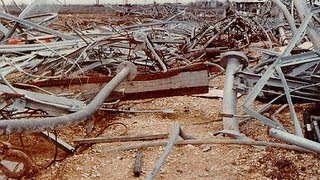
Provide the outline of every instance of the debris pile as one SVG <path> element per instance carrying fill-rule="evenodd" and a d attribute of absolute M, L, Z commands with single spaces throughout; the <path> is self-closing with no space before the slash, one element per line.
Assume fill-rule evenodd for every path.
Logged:
<path fill-rule="evenodd" d="M 60 6 L 49 1 L 34 0 L 17 15 L 13 15 L 9 7 L 4 5 L 4 10 L 0 12 L 0 69 L 1 82 L 0 87 L 0 135 L 19 136 L 30 133 L 38 133 L 57 147 L 70 154 L 78 152 L 96 143 L 109 142 L 153 140 L 169 138 L 165 141 L 115 148 L 103 153 L 147 147 L 167 145 L 164 152 L 152 171 L 147 175 L 147 179 L 154 179 L 175 144 L 238 144 L 275 147 L 308 153 L 320 153 L 320 131 L 319 126 L 320 116 L 315 107 L 302 112 L 296 112 L 295 104 L 302 103 L 317 107 L 320 100 L 320 68 L 319 13 L 320 9 L 303 1 L 284 1 L 276 0 L 261 2 L 247 9 L 236 9 L 243 6 L 228 4 L 214 8 L 202 8 L 176 4 L 129 5 L 125 6 L 113 5 L 99 6 L 99 11 L 104 7 L 106 12 L 98 15 L 106 16 L 106 20 L 93 21 L 89 19 L 75 20 L 70 19 L 79 15 L 73 14 L 62 15 L 57 13 Z M 177 122 L 171 135 L 166 134 L 135 136 L 122 136 L 111 138 L 100 137 L 92 134 L 95 114 L 101 111 L 112 112 L 142 112 L 134 109 L 118 109 L 119 101 L 208 93 L 209 89 L 209 80 L 224 74 L 223 106 L 220 114 L 223 120 L 223 130 L 214 133 L 227 135 L 236 140 L 197 139 L 184 133 Z M 1 155 L 9 165 L 0 164 L 0 168 L 6 177 L 12 178 L 32 177 L 39 171 L 25 151 L 14 149 L 4 137 L 1 143 Z M 269 127 L 269 136 L 293 145 L 255 140 L 240 131 L 239 126 L 255 119 Z M 87 134 L 81 139 L 74 140 L 75 148 L 58 137 L 54 131 L 75 124 L 82 124 Z M 289 107 L 292 127 L 276 116 Z M 140 176 L 142 151 L 138 150 L 133 175 Z M 237 114 L 238 94 L 247 95 L 242 105 L 243 114 Z M 154 113 L 175 113 L 171 108 L 166 110 L 148 110 L 143 112 Z M 263 106 L 258 108 L 254 107 L 255 100 L 262 102 Z M 304 113 L 304 120 L 298 118 L 297 113 Z M 62 13 L 69 13 L 65 6 Z M 251 52 L 261 52 L 251 56 Z M 287 7 L 292 7 L 291 13 Z M 177 140 L 179 135 L 183 140 Z M 78 12 L 80 7 L 76 6 Z"/>

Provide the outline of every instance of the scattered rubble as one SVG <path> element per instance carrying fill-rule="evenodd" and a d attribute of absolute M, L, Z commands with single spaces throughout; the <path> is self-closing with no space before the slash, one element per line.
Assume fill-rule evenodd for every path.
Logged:
<path fill-rule="evenodd" d="M 64 7 L 49 1 L 35 0 L 23 9 L 17 5 L 3 6 L 0 16 L 0 78 L 0 108 L 1 160 L 0 167 L 5 177 L 15 179 L 45 176 L 43 170 L 49 167 L 57 172 L 50 177 L 61 176 L 60 168 L 69 168 L 58 159 L 69 157 L 66 161 L 71 161 L 77 156 L 93 155 L 110 157 L 107 153 L 138 149 L 134 159 L 121 154 L 109 161 L 132 161 L 133 166 L 132 176 L 154 179 L 155 177 L 176 178 L 186 171 L 182 166 L 173 173 L 167 173 L 163 166 L 172 163 L 169 154 L 176 156 L 173 146 L 178 146 L 184 154 L 195 150 L 197 156 L 207 158 L 202 154 L 216 153 L 217 145 L 252 146 L 248 151 L 257 151 L 261 157 L 247 157 L 253 161 L 243 167 L 249 175 L 241 174 L 239 169 L 231 177 L 257 178 L 256 171 L 264 172 L 259 177 L 292 179 L 313 177 L 314 173 L 298 174 L 306 169 L 289 157 L 273 155 L 272 151 L 278 151 L 277 155 L 287 153 L 317 159 L 320 152 L 320 116 L 318 112 L 320 87 L 319 28 L 319 8 L 317 4 L 304 1 L 275 0 L 256 2 L 236 2 L 210 4 L 194 5 L 172 4 L 126 5 L 86 6 L 82 12 L 80 6 Z M 136 129 L 135 125 L 142 122 L 133 119 L 143 113 L 171 120 L 160 125 L 144 116 L 155 132 L 137 132 L 129 134 L 130 128 Z M 149 148 L 167 146 L 152 170 L 151 162 L 145 163 L 144 158 L 151 155 Z M 205 99 L 216 105 L 211 109 L 198 103 L 193 99 L 218 98 L 207 92 L 223 88 L 222 100 Z M 204 122 L 192 122 L 194 126 L 207 125 L 202 128 L 182 131 L 190 122 L 181 124 L 184 116 L 197 117 Z M 80 178 L 105 178 L 95 166 L 84 168 L 92 170 L 81 175 L 74 175 Z M 167 106 L 161 99 L 155 104 L 151 101 L 174 96 L 185 96 L 182 102 L 173 100 L 174 109 Z M 187 176 L 209 178 L 226 176 L 206 167 L 205 173 Z M 172 121 L 176 122 L 172 134 L 167 131 Z M 99 148 L 102 143 L 114 144 L 107 149 Z M 122 144 L 122 142 L 149 141 L 145 143 Z M 223 74 L 224 84 L 216 82 Z M 96 13 L 103 18 L 94 20 Z M 216 124 L 212 133 L 209 125 Z M 89 15 L 80 13 L 90 13 L 94 8 L 96 12 Z M 201 167 L 201 159 L 196 157 L 197 162 Z M 125 179 L 127 175 L 113 178 Z M 141 107 L 146 101 L 148 107 Z M 113 136 L 104 136 L 109 132 Z M 117 116 L 120 121 L 113 121 Z M 53 160 L 49 153 L 54 154 Z"/>

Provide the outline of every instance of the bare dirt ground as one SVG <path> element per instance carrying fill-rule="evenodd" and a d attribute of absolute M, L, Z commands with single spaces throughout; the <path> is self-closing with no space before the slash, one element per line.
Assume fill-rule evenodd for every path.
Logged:
<path fill-rule="evenodd" d="M 248 146 L 234 145 L 187 145 L 175 147 L 158 175 L 156 179 L 319 179 L 319 158 L 315 155 L 272 148 L 260 148 Z M 184 131 L 189 134 L 199 139 L 208 138 L 230 139 L 221 135 L 216 136 L 212 135 L 223 128 L 220 115 L 222 104 L 222 99 L 213 99 L 185 96 L 173 97 L 156 99 L 122 102 L 122 107 L 133 107 L 139 109 L 158 109 L 171 108 L 175 109 L 175 114 L 170 114 L 152 113 L 148 114 L 140 113 L 131 114 L 125 113 L 116 114 L 113 118 L 107 117 L 96 119 L 96 121 L 104 121 L 101 123 L 120 122 L 127 126 L 127 130 L 126 135 L 133 135 L 150 133 L 154 134 L 161 133 L 171 133 L 174 122 L 180 122 Z M 96 144 L 84 151 L 70 156 L 61 162 L 57 162 L 48 168 L 41 171 L 41 174 L 35 179 L 144 179 L 164 150 L 164 147 L 143 148 L 142 169 L 142 173 L 140 177 L 134 177 L 133 172 L 136 150 L 123 151 L 108 153 L 104 153 L 104 151 L 120 146 L 141 143 L 139 142 L 129 142 L 127 143 L 112 143 Z M 241 131 L 250 137 L 257 140 L 270 140 L 267 134 L 267 128 L 257 121 L 249 121 L 241 126 Z M 64 130 L 59 133 L 72 144 L 72 140 L 83 137 L 79 128 L 72 127 Z M 120 127 L 116 128 L 111 126 L 105 130 L 103 136 L 113 136 L 122 134 L 126 129 Z M 210 82 L 214 88 L 223 89 L 222 84 L 223 78 L 221 77 Z M 241 104 L 244 97 L 242 97 L 239 100 Z M 283 112 L 284 116 L 289 112 Z"/>

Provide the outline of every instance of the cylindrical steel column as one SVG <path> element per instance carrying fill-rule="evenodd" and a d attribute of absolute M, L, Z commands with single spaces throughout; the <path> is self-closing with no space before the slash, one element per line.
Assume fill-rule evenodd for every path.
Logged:
<path fill-rule="evenodd" d="M 238 122 L 235 116 L 236 115 L 237 99 L 237 93 L 234 88 L 234 74 L 241 64 L 245 67 L 248 65 L 248 60 L 245 54 L 241 53 L 243 52 L 230 51 L 221 55 L 221 65 L 226 69 L 224 82 L 223 107 L 223 124 L 224 130 L 229 130 L 237 132 L 239 132 L 239 127 Z"/>
<path fill-rule="evenodd" d="M 233 87 L 234 79 L 234 73 L 236 68 L 239 67 L 240 63 L 238 59 L 234 58 L 230 58 L 226 68 L 226 70 L 224 82 L 224 89 L 223 94 L 224 92 L 223 103 L 223 115 L 224 115 L 223 119 L 223 123 L 224 129 L 239 131 L 238 122 L 234 116 L 232 116 L 236 114 L 237 94 Z"/>

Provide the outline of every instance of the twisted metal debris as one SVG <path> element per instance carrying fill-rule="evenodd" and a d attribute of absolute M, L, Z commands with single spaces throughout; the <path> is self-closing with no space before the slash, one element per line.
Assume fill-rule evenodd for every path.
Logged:
<path fill-rule="evenodd" d="M 260 112 L 264 112 L 267 107 L 284 96 L 289 108 L 295 135 L 290 136 L 286 136 L 286 133 L 275 133 L 276 130 L 270 130 L 270 135 L 308 149 L 313 150 L 319 153 L 318 149 L 320 145 L 303 138 L 303 134 L 300 122 L 297 117 L 292 99 L 294 98 L 303 99 L 309 101 L 318 101 L 319 99 L 316 94 L 319 89 L 319 83 L 312 80 L 311 76 L 318 67 L 319 60 L 315 59 L 309 60 L 311 59 L 306 60 L 307 53 L 302 53 L 295 56 L 289 56 L 293 49 L 300 39 L 303 33 L 310 23 L 313 16 L 320 12 L 318 8 L 315 8 L 308 13 L 302 21 L 302 23 L 297 31 L 289 42 L 287 47 L 281 55 L 270 61 L 270 64 L 260 77 L 256 81 L 248 75 L 245 79 L 245 84 L 251 86 L 251 90 L 243 105 L 243 108 L 246 113 L 267 125 L 271 127 L 286 131 L 279 121 L 275 121 L 253 110 L 250 107 L 254 99 L 262 92 L 267 94 L 277 94 L 277 97 L 273 98 L 269 103 L 260 110 Z M 308 11 L 305 6 L 301 6 L 301 1 L 300 5 L 296 7 L 300 13 Z M 320 40 L 312 38 L 310 38 L 315 49 L 317 48 L 316 42 Z M 279 94 L 279 89 L 282 89 L 282 93 Z M 265 65 L 268 63 L 264 62 L 262 63 Z M 308 33 L 308 37 L 312 36 Z M 303 139 L 304 143 L 300 143 Z M 318 50 L 314 50 L 315 53 Z M 308 88 L 314 88 L 312 90 Z M 253 69 L 257 70 L 258 68 Z"/>
<path fill-rule="evenodd" d="M 319 103 L 319 87 L 320 67 L 318 29 L 318 15 L 320 9 L 301 1 L 292 1 L 294 9 L 290 12 L 287 8 L 288 2 L 276 0 L 259 4 L 248 12 L 237 11 L 230 5 L 219 7 L 214 10 L 180 5 L 167 4 L 163 5 L 155 4 L 143 6 L 107 6 L 107 10 L 114 13 L 107 23 L 85 22 L 78 24 L 74 22 L 57 23 L 56 19 L 59 15 L 55 12 L 32 14 L 43 2 L 35 0 L 17 16 L 10 14 L 8 10 L 0 13 L 1 25 L 0 66 L 1 70 L 0 101 L 0 135 L 25 132 L 38 132 L 60 128 L 70 124 L 87 120 L 104 105 L 107 97 L 119 101 L 124 94 L 142 93 L 131 99 L 154 97 L 154 92 L 167 96 L 204 92 L 208 90 L 208 79 L 225 72 L 224 93 L 232 95 L 224 97 L 222 114 L 224 128 L 221 132 L 241 140 L 250 138 L 240 132 L 238 116 L 236 112 L 237 92 L 248 95 L 242 106 L 244 112 L 249 116 L 246 120 L 255 119 L 270 127 L 270 136 L 280 139 L 284 141 L 319 153 L 319 142 L 320 138 L 319 121 L 319 114 L 311 114 L 306 121 L 306 132 L 308 140 L 304 138 L 303 128 L 294 107 L 295 102 Z M 63 93 L 54 93 L 49 91 L 60 85 L 90 85 L 90 93 L 72 89 Z M 289 134 L 293 129 L 284 126 L 276 117 L 281 111 L 289 106 L 294 134 Z M 247 53 L 253 43 L 259 43 L 263 56 L 258 58 L 248 57 L 239 50 Z M 269 116 L 264 115 L 275 103 L 286 104 Z M 261 109 L 256 110 L 251 107 L 256 99 L 266 103 Z M 30 170 L 27 162 L 26 170 L 11 177 L 22 177 Z M 287 45 L 282 52 L 275 52 L 273 48 L 280 45 Z M 95 84 L 107 83 L 103 88 L 92 88 Z M 299 48 L 302 43 L 312 43 L 308 48 Z M 123 82 L 127 77 L 134 81 L 128 85 Z M 124 22 L 125 15 L 130 15 L 131 21 Z M 50 9 L 57 6 L 44 5 Z M 8 171 L 0 166 L 1 171 Z M 119 84 L 119 88 L 113 92 Z M 300 18 L 296 14 L 296 10 Z"/>

